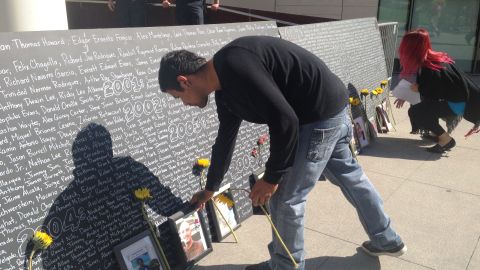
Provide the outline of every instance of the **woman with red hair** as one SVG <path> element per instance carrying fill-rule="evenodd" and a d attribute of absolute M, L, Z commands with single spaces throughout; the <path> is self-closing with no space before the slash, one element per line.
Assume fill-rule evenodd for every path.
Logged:
<path fill-rule="evenodd" d="M 459 116 L 463 116 L 467 120 L 475 124 L 473 131 L 478 131 L 478 125 L 480 122 L 480 88 L 473 83 L 463 72 L 454 65 L 453 59 L 443 52 L 437 52 L 432 49 L 429 35 L 427 31 L 423 29 L 419 29 L 407 33 L 402 39 L 399 50 L 399 56 L 402 69 L 400 76 L 406 78 L 416 76 L 416 83 L 412 84 L 412 91 L 418 91 L 422 98 L 421 102 L 410 107 L 408 113 L 412 122 L 413 127 L 429 130 L 438 137 L 438 143 L 434 146 L 427 149 L 429 152 L 442 153 L 451 149 L 456 145 L 455 141 L 443 128 L 439 123 L 439 119 Z M 403 106 L 403 100 L 396 100 L 397 107 Z"/>

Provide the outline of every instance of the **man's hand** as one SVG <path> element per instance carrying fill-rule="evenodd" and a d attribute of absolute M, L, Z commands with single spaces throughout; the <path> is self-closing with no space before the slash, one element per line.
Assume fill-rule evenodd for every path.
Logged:
<path fill-rule="evenodd" d="M 257 206 L 266 204 L 270 198 L 275 192 L 277 190 L 278 184 L 271 184 L 266 182 L 262 179 L 261 179 L 257 181 L 253 187 L 249 197 L 250 197 L 254 206 Z"/>
<path fill-rule="evenodd" d="M 213 191 L 203 190 L 202 191 L 195 193 L 192 197 L 190 201 L 190 204 L 194 205 L 196 209 L 204 209 L 205 205 L 205 203 L 213 197 L 214 193 Z"/>
<path fill-rule="evenodd" d="M 107 4 L 110 11 L 113 12 L 115 9 L 115 2 L 114 4 L 113 0 L 109 0 Z"/>
<path fill-rule="evenodd" d="M 398 98 L 394 101 L 394 106 L 395 104 L 396 108 L 400 108 L 403 107 L 403 106 L 405 102 L 406 101 L 402 99 L 398 99 Z"/>
<path fill-rule="evenodd" d="M 213 11 L 217 11 L 219 8 L 219 4 L 217 3 L 215 3 L 211 5 L 211 10 Z"/>
<path fill-rule="evenodd" d="M 168 0 L 164 0 L 163 2 L 162 0 L 162 4 L 163 8 L 169 8 L 171 4 Z"/>

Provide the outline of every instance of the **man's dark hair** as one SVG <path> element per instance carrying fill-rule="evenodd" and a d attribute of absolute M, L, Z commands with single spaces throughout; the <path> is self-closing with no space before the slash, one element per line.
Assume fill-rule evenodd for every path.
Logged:
<path fill-rule="evenodd" d="M 206 63 L 206 59 L 191 52 L 186 50 L 178 50 L 167 53 L 163 56 L 161 60 L 158 78 L 161 91 L 165 92 L 165 91 L 170 89 L 174 89 L 178 91 L 182 91 L 180 85 L 177 81 L 177 76 L 182 75 L 188 75 L 197 73 Z"/>

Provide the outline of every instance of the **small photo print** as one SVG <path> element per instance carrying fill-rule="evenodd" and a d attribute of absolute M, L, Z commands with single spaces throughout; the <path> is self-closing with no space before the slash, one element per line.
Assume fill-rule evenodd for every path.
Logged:
<path fill-rule="evenodd" d="M 388 132 L 388 128 L 386 123 L 384 120 L 385 117 L 384 114 L 385 113 L 380 105 L 379 105 L 377 106 L 376 107 L 376 126 L 378 133 L 386 133 Z"/>
<path fill-rule="evenodd" d="M 387 100 L 383 101 L 381 105 L 382 111 L 383 120 L 386 125 L 388 131 L 392 131 L 393 130 L 393 126 L 388 115 L 388 113 Z"/>
<path fill-rule="evenodd" d="M 369 135 L 369 138 L 374 138 L 378 137 L 378 133 L 377 132 L 378 128 L 375 115 L 374 116 L 370 118 L 365 127 L 365 129 Z"/>
<path fill-rule="evenodd" d="M 231 233 L 229 226 L 234 230 L 239 226 L 239 220 L 238 215 L 236 211 L 236 206 L 232 195 L 229 188 L 219 194 L 214 196 L 215 205 L 212 203 L 209 204 L 209 210 L 214 213 L 212 218 L 215 226 L 215 237 L 216 241 L 220 241 Z"/>
<path fill-rule="evenodd" d="M 364 147 L 368 145 L 369 143 L 368 127 L 365 123 L 362 117 L 358 117 L 353 120 L 354 125 L 353 128 L 353 129 L 361 147 Z"/>
<path fill-rule="evenodd" d="M 187 261 L 190 261 L 198 257 L 204 253 L 208 249 L 206 241 L 201 222 L 198 215 L 196 211 L 175 221 L 177 232 L 180 238 L 181 244 L 187 258 Z"/>
<path fill-rule="evenodd" d="M 238 224 L 235 214 L 233 206 L 233 203 L 230 207 L 229 204 L 216 201 L 217 203 L 218 209 L 215 209 L 216 215 L 217 217 L 221 217 L 220 212 L 222 213 L 222 214 L 226 219 L 229 225 L 233 228 L 235 228 Z M 219 223 L 220 231 L 222 236 L 227 235 L 230 231 L 230 230 L 226 222 L 223 218 L 219 218 Z"/>
<path fill-rule="evenodd" d="M 133 270 L 163 270 L 161 259 L 153 241 L 151 234 L 147 231 L 146 231 L 128 240 L 121 244 L 116 246 L 114 249 L 115 254 L 119 262 L 120 269 Z"/>

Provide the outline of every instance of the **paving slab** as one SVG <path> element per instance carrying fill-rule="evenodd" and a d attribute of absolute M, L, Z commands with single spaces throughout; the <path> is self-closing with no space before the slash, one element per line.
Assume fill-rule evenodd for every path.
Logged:
<path fill-rule="evenodd" d="M 420 183 L 407 181 L 390 197 L 386 207 L 387 211 L 395 218 L 396 227 L 409 249 L 404 258 L 415 263 L 437 269 L 465 269 L 478 241 L 480 230 L 479 222 L 480 218 L 480 197 Z"/>
<path fill-rule="evenodd" d="M 307 203 L 305 227 L 341 239 L 355 243 L 358 245 L 367 240 L 367 236 L 362 227 L 355 209 L 347 200 L 339 188 L 329 182 L 322 182 L 317 183 L 317 184 L 310 194 Z M 384 201 L 385 202 L 402 184 L 404 180 L 402 179 L 380 174 L 373 172 L 367 172 L 367 174 Z"/>
<path fill-rule="evenodd" d="M 427 267 L 399 258 L 385 256 L 379 257 L 372 257 L 366 254 L 356 245 L 348 243 L 344 243 L 343 248 L 339 249 L 336 253 L 331 256 L 321 265 L 317 268 L 315 270 L 366 270 L 394 269 L 409 270 L 431 270 L 432 268 Z"/>
<path fill-rule="evenodd" d="M 251 217 L 244 222 L 240 228 L 236 230 L 239 242 L 235 243 L 233 237 L 229 236 L 220 243 L 213 243 L 213 252 L 200 261 L 196 269 L 215 270 L 242 269 L 247 265 L 268 260 L 269 256 L 267 246 L 271 239 L 271 233 L 270 226 L 266 218 L 260 215 Z M 313 269 L 327 259 L 328 255 L 332 254 L 341 247 L 341 243 L 336 239 L 311 230 L 306 229 L 305 233 L 307 256 L 306 269 Z"/>
<path fill-rule="evenodd" d="M 470 260 L 467 270 L 473 270 L 480 269 L 480 235 L 478 240 L 476 248 Z"/>

